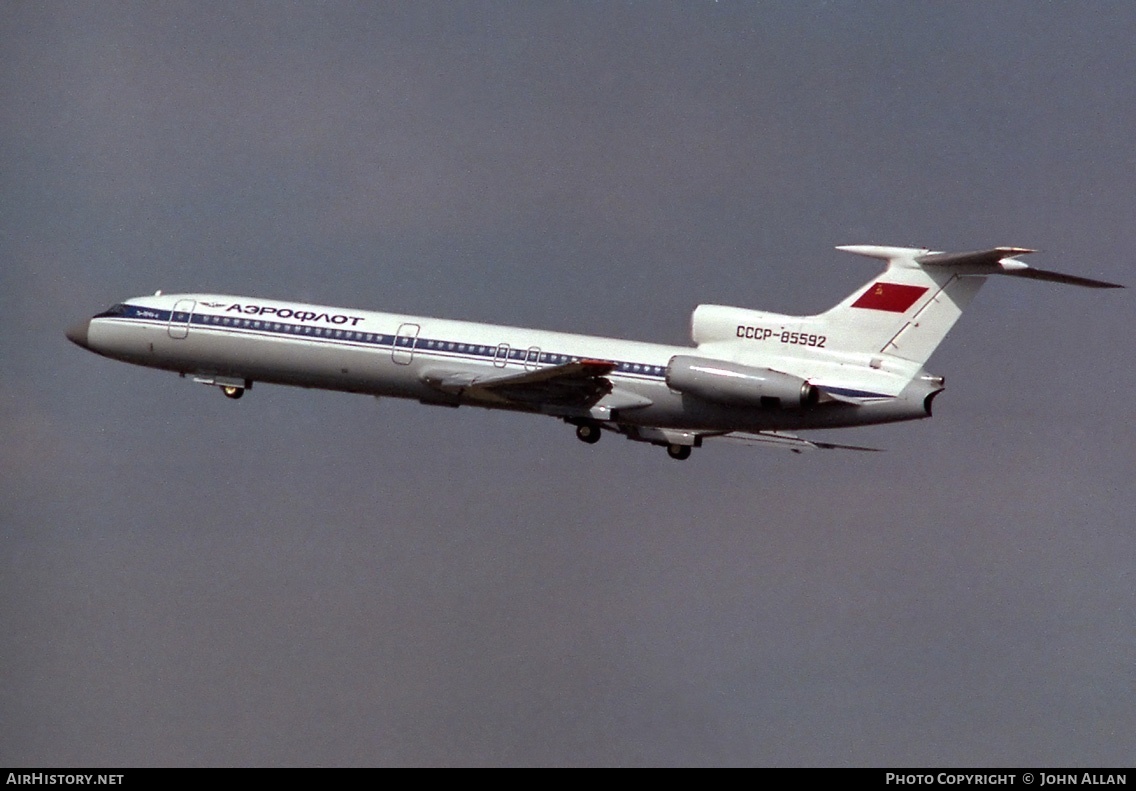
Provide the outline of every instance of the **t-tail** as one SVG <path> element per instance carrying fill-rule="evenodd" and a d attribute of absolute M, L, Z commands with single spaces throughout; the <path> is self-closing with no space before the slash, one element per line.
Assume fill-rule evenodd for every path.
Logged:
<path fill-rule="evenodd" d="M 1097 288 L 1120 288 L 1117 284 L 1033 268 L 1018 260 L 1017 256 L 1033 252 L 1024 248 L 1001 247 L 983 251 L 960 253 L 933 252 L 928 249 L 853 245 L 836 249 L 887 261 L 886 270 L 829 311 L 816 317 L 830 328 L 834 348 L 889 355 L 922 365 L 930 357 L 990 275 L 1004 275 Z"/>
<path fill-rule="evenodd" d="M 786 359 L 830 359 L 878 355 L 918 366 L 926 362 L 990 275 L 1003 275 L 1096 288 L 1123 288 L 1117 284 L 1029 267 L 1016 257 L 1033 251 L 1023 248 L 1001 247 L 978 252 L 946 253 L 919 248 L 854 245 L 836 249 L 886 261 L 886 269 L 830 310 L 814 316 L 794 316 L 716 305 L 700 305 L 692 317 L 692 338 L 699 347 L 714 347 L 732 357 L 771 353 Z"/>

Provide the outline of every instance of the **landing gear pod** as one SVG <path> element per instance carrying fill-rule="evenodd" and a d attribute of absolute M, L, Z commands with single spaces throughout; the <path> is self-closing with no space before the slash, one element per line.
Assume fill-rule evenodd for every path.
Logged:
<path fill-rule="evenodd" d="M 666 383 L 674 390 L 713 402 L 733 406 L 749 406 L 770 409 L 808 409 L 816 406 L 820 398 L 820 391 L 806 380 L 774 370 L 741 365 L 727 361 L 679 355 L 671 358 L 666 371 Z"/>

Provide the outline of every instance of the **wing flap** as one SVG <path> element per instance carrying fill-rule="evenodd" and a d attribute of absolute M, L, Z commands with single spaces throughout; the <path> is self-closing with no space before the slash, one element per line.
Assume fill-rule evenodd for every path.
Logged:
<path fill-rule="evenodd" d="M 466 398 L 493 403 L 508 403 L 535 407 L 549 405 L 572 407 L 589 407 L 613 392 L 612 383 L 604 376 L 616 368 L 611 361 L 584 359 L 555 366 L 551 366 L 521 373 L 491 374 L 487 375 L 477 371 L 426 371 L 420 376 L 423 382 L 444 392 Z M 635 402 L 635 406 L 643 406 L 643 402 Z"/>

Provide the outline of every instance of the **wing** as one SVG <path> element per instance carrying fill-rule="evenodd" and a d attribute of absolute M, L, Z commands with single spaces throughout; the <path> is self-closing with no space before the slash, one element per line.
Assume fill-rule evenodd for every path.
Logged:
<path fill-rule="evenodd" d="M 872 452 L 878 452 L 882 449 L 807 440 L 786 432 L 767 431 L 755 433 L 736 432 L 720 435 L 720 438 L 753 445 L 760 445 L 785 449 L 798 453 L 808 450 L 823 449 L 850 450 Z"/>
<path fill-rule="evenodd" d="M 700 446 L 705 440 L 722 439 L 749 445 L 759 445 L 788 450 L 798 453 L 808 450 L 825 449 L 867 451 L 879 451 L 880 449 L 807 440 L 786 432 L 775 431 L 745 432 L 719 432 L 617 424 L 604 426 L 623 434 L 630 440 L 666 446 Z"/>
<path fill-rule="evenodd" d="M 488 403 L 521 405 L 535 408 L 551 406 L 579 408 L 589 408 L 613 391 L 612 383 L 605 376 L 615 368 L 615 362 L 586 359 L 514 374 L 486 375 L 480 372 L 446 371 L 425 371 L 422 376 L 423 382 L 445 393 L 467 399 Z"/>

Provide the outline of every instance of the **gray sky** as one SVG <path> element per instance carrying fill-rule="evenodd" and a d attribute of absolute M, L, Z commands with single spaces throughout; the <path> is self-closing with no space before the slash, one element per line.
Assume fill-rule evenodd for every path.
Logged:
<path fill-rule="evenodd" d="M 1129 3 L 328 3 L 9 3 L 1 6 L 0 409 L 0 765 L 1131 765 L 1136 724 L 1136 514 L 1132 295 L 994 279 L 928 365 L 949 380 L 932 421 L 823 435 L 888 452 L 801 454 L 710 443 L 685 464 L 615 436 L 588 447 L 552 420 L 261 385 L 238 404 L 175 376 L 101 359 L 66 342 L 64 327 L 118 300 L 156 290 L 227 292 L 682 343 L 694 305 L 712 301 L 791 313 L 825 310 L 875 273 L 874 264 L 831 249 L 856 242 L 958 250 L 1017 244 L 1042 250 L 1029 263 L 1136 286 L 1136 7 Z"/>

